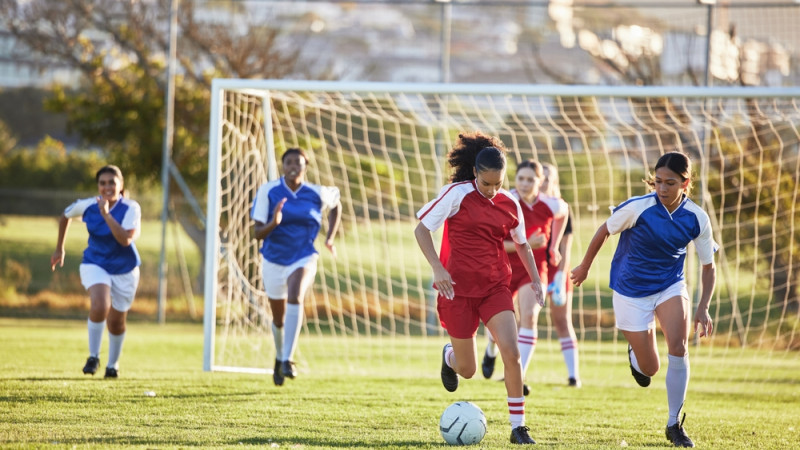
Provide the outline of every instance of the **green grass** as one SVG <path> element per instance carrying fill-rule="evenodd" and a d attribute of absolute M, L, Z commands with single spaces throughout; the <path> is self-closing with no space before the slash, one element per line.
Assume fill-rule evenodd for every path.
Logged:
<path fill-rule="evenodd" d="M 121 363 L 121 378 L 113 381 L 81 374 L 86 355 L 85 321 L 0 319 L 0 446 L 6 448 L 51 447 L 225 448 L 236 447 L 317 448 L 444 448 L 437 426 L 439 415 L 450 402 L 467 399 L 479 405 L 487 415 L 489 431 L 481 446 L 487 448 L 506 448 L 509 430 L 503 383 L 481 379 L 464 380 L 456 393 L 446 393 L 438 378 L 441 338 L 372 338 L 348 339 L 302 335 L 300 342 L 299 377 L 275 388 L 269 375 L 202 372 L 202 327 L 195 324 L 168 324 L 130 323 Z M 555 448 L 668 447 L 663 432 L 667 413 L 664 384 L 665 365 L 647 390 L 637 387 L 630 376 L 623 343 L 581 343 L 583 389 L 568 389 L 557 343 L 541 340 L 527 378 L 533 392 L 527 399 L 527 421 L 538 444 Z M 739 449 L 780 449 L 796 447 L 800 433 L 800 361 L 793 352 L 773 352 L 700 346 L 692 349 L 692 375 L 686 407 L 686 428 L 700 448 Z M 147 397 L 144 391 L 155 391 L 156 397 Z"/>

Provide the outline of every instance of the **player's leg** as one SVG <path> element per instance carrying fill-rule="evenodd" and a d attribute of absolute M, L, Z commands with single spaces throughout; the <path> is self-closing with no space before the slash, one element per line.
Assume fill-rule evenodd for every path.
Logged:
<path fill-rule="evenodd" d="M 128 274 L 116 275 L 111 276 L 111 287 L 110 291 L 111 305 L 107 318 L 107 326 L 109 334 L 109 352 L 105 375 L 105 378 L 118 378 L 119 360 L 121 355 L 126 333 L 126 321 L 128 312 L 132 306 L 139 280 L 139 269 L 136 268 Z"/>
<path fill-rule="evenodd" d="M 565 301 L 560 307 L 550 302 L 550 315 L 558 336 L 564 361 L 568 372 L 568 382 L 570 386 L 577 387 L 581 386 L 579 371 L 579 361 L 576 336 L 572 322 L 572 289 L 565 292 Z"/>
<path fill-rule="evenodd" d="M 649 386 L 652 376 L 659 370 L 660 364 L 656 345 L 655 326 L 655 308 L 658 294 L 646 297 L 637 298 L 625 296 L 615 291 L 612 296 L 616 325 L 618 329 L 622 331 L 628 342 L 628 357 L 632 375 L 639 385 L 643 387 Z"/>
<path fill-rule="evenodd" d="M 271 329 L 275 348 L 275 359 L 273 371 L 273 380 L 275 385 L 280 386 L 284 383 L 284 377 L 281 370 L 283 349 L 284 345 L 284 321 L 286 306 L 287 288 L 286 279 L 287 267 L 272 263 L 262 258 L 262 279 L 265 291 L 267 295 L 272 319 Z"/>
<path fill-rule="evenodd" d="M 658 305 L 656 309 L 656 313 L 668 346 L 668 364 L 666 376 L 666 385 L 669 413 L 666 432 L 667 438 L 677 446 L 691 447 L 694 445 L 679 421 L 679 416 L 685 400 L 690 376 L 690 369 L 688 351 L 688 342 L 690 323 L 688 292 L 686 296 L 679 294 L 671 297 Z"/>
<path fill-rule="evenodd" d="M 307 290 L 313 281 L 316 273 L 316 256 L 306 260 L 287 277 L 287 299 L 284 324 L 285 329 L 281 371 L 284 376 L 294 378 L 297 374 L 293 358 L 303 319 L 303 301 Z"/>
<path fill-rule="evenodd" d="M 518 345 L 522 370 L 523 380 L 524 381 L 531 359 L 535 350 L 538 338 L 538 317 L 542 308 L 538 303 L 530 283 L 527 283 L 518 289 L 519 316 Z"/>
<path fill-rule="evenodd" d="M 482 372 L 484 377 L 488 379 L 493 375 L 494 370 L 498 353 L 498 348 L 491 333 L 486 329 L 487 345 L 483 356 L 482 365 Z"/>
<path fill-rule="evenodd" d="M 529 428 L 525 426 L 525 398 L 523 394 L 523 382 L 522 369 L 516 329 L 516 318 L 513 311 L 501 311 L 487 321 L 486 325 L 495 337 L 504 365 L 504 379 L 507 392 L 507 399 L 509 410 L 509 419 L 511 426 L 511 442 L 519 444 L 532 444 L 536 442 L 528 435 Z"/>
<path fill-rule="evenodd" d="M 106 320 L 111 303 L 110 292 L 111 279 L 107 272 L 98 266 L 91 264 L 80 264 L 80 276 L 82 284 L 86 288 L 90 298 L 90 307 L 89 316 L 87 321 L 89 356 L 83 368 L 83 374 L 95 374 L 100 364 L 99 357 L 103 336 L 106 326 Z"/>

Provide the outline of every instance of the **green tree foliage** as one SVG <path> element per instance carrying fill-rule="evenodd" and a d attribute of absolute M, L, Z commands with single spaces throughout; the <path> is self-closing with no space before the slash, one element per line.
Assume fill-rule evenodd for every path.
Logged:
<path fill-rule="evenodd" d="M 61 142 L 46 136 L 35 149 L 15 149 L 4 152 L 0 161 L 0 187 L 13 189 L 32 188 L 66 189 L 91 192 L 96 190 L 95 171 L 104 164 L 104 158 L 99 153 L 82 151 L 67 152 Z"/>
<path fill-rule="evenodd" d="M 127 176 L 132 174 L 139 183 L 156 184 L 160 178 L 165 123 L 164 119 L 170 2 L 120 2 L 116 0 L 74 0 L 63 2 L 33 0 L 28 2 L 0 1 L 0 23 L 27 49 L 51 61 L 79 71 L 83 76 L 79 89 L 55 87 L 54 96 L 46 104 L 51 110 L 67 114 L 69 131 L 77 132 L 90 146 L 107 149 L 109 161 L 119 165 Z M 182 0 L 178 16 L 177 78 L 175 84 L 173 161 L 196 198 L 204 199 L 206 191 L 210 84 L 213 77 L 256 78 L 278 78 L 307 75 L 295 63 L 303 42 L 279 42 L 279 33 L 254 17 L 243 5 L 219 5 L 216 14 L 207 14 L 214 5 L 203 4 L 205 15 L 195 14 L 195 1 Z M 200 247 L 205 235 L 198 220 L 181 220 L 182 224 Z M 181 196 L 180 190 L 175 185 L 169 190 L 174 197 Z M 192 214 L 187 212 L 178 216 L 184 219 Z M 184 204 L 180 198 L 175 198 L 176 205 Z"/>

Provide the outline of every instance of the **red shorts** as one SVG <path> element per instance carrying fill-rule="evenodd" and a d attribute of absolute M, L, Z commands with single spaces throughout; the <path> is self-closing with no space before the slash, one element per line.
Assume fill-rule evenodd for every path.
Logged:
<path fill-rule="evenodd" d="M 495 315 L 503 311 L 514 311 L 512 295 L 507 286 L 500 286 L 485 297 L 469 297 L 456 295 L 451 301 L 440 295 L 437 300 L 437 309 L 441 323 L 451 337 L 462 339 L 468 339 L 474 337 L 481 321 L 485 323 Z"/>
<path fill-rule="evenodd" d="M 519 270 L 513 270 L 510 285 L 511 294 L 514 296 L 521 287 L 527 284 L 531 284 L 531 279 L 524 267 Z M 539 266 L 537 261 L 537 266 L 540 278 L 544 284 L 544 280 L 548 279 L 548 265 Z"/>

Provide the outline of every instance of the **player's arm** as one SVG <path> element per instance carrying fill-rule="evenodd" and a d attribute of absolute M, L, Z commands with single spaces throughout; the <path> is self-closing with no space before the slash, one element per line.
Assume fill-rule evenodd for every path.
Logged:
<path fill-rule="evenodd" d="M 582 282 L 586 280 L 590 268 L 599 251 L 607 240 L 610 235 L 606 222 L 604 222 L 598 229 L 591 241 L 587 249 L 585 256 L 579 265 L 572 269 L 570 277 L 572 281 L 576 286 L 580 286 Z"/>
<path fill-rule="evenodd" d="M 515 243 L 516 251 L 520 258 L 531 279 L 532 287 L 538 303 L 540 306 L 544 306 L 544 294 L 542 291 L 542 284 L 530 245 L 526 242 L 520 244 Z"/>
<path fill-rule="evenodd" d="M 701 276 L 702 284 L 701 297 L 694 316 L 694 327 L 695 333 L 700 332 L 700 337 L 712 335 L 713 330 L 712 320 L 709 314 L 709 308 L 711 297 L 715 287 L 716 281 L 716 270 L 713 262 L 702 266 Z"/>
<path fill-rule="evenodd" d="M 102 197 L 97 200 L 100 213 L 102 217 L 108 226 L 117 242 L 124 247 L 130 246 L 133 242 L 136 235 L 136 229 L 126 230 L 111 214 L 110 215 L 108 201 Z"/>
<path fill-rule="evenodd" d="M 548 255 L 550 263 L 557 266 L 561 264 L 563 256 L 563 252 L 561 250 L 561 244 L 567 224 L 567 215 L 563 215 L 558 217 L 553 220 L 551 232 L 552 237 L 550 240 L 550 246 L 548 249 Z"/>
<path fill-rule="evenodd" d="M 282 209 L 287 199 L 283 198 L 275 207 L 272 222 L 266 223 L 256 220 L 254 226 L 255 238 L 259 240 L 265 239 L 280 223 L 282 219 Z"/>
<path fill-rule="evenodd" d="M 328 231 L 326 237 L 325 245 L 336 258 L 336 249 L 334 245 L 334 239 L 339 226 L 341 222 L 341 203 L 337 203 L 333 208 L 331 208 L 328 214 Z"/>
<path fill-rule="evenodd" d="M 54 271 L 56 266 L 63 267 L 65 254 L 64 245 L 68 229 L 71 222 L 71 219 L 62 214 L 59 220 L 59 227 L 56 250 L 54 252 L 51 257 L 51 270 Z"/>
<path fill-rule="evenodd" d="M 421 222 L 415 228 L 414 234 L 420 248 L 426 259 L 432 268 L 434 275 L 433 283 L 436 288 L 445 298 L 450 299 L 454 297 L 454 283 L 449 273 L 442 264 L 436 251 L 430 230 Z"/>

